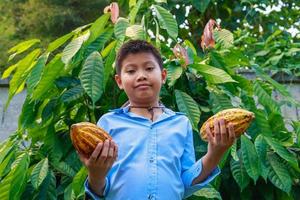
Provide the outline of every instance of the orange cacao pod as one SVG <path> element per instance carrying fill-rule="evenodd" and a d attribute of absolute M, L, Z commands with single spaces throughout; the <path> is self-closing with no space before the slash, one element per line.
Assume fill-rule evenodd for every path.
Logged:
<path fill-rule="evenodd" d="M 99 142 L 103 142 L 107 139 L 112 139 L 111 137 L 106 131 L 94 124 L 89 122 L 82 122 L 71 125 L 71 129 L 70 134 L 73 145 L 77 151 L 83 154 L 87 157 L 91 157 L 90 156 L 96 147 Z"/>
<path fill-rule="evenodd" d="M 200 134 L 202 139 L 207 142 L 206 124 L 209 124 L 210 129 L 213 135 L 214 133 L 214 120 L 219 118 L 223 118 L 225 122 L 226 128 L 227 128 L 228 124 L 232 122 L 235 133 L 235 136 L 238 137 L 244 133 L 245 131 L 249 126 L 252 120 L 255 118 L 254 113 L 251 112 L 243 109 L 237 108 L 231 108 L 233 109 L 228 109 L 221 111 L 216 114 L 212 116 L 206 121 L 205 121 L 200 130 Z"/>

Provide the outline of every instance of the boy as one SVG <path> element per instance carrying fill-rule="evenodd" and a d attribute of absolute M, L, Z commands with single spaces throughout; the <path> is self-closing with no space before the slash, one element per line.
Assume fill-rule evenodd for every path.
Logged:
<path fill-rule="evenodd" d="M 206 185 L 216 177 L 220 172 L 217 165 L 225 151 L 234 143 L 235 137 L 232 125 L 226 129 L 224 120 L 215 121 L 214 136 L 207 126 L 208 138 L 208 153 L 195 163 L 192 128 L 188 119 L 184 114 L 174 112 L 159 103 L 159 95 L 162 84 L 166 81 L 166 71 L 163 67 L 162 60 L 158 51 L 151 44 L 141 40 L 133 40 L 124 44 L 118 52 L 115 79 L 120 89 L 124 89 L 129 99 L 129 105 L 112 111 L 102 116 L 97 124 L 105 130 L 112 136 L 113 140 L 98 144 L 90 158 L 79 155 L 81 160 L 88 170 L 88 176 L 85 186 L 86 193 L 94 199 L 99 199 L 103 197 L 108 200 L 142 200 L 146 199 L 179 200 L 189 196 Z"/>

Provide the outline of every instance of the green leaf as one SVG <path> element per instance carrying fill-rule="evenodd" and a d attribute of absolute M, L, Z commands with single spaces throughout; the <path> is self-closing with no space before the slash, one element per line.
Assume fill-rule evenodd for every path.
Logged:
<path fill-rule="evenodd" d="M 291 153 L 283 146 L 274 138 L 268 137 L 264 137 L 264 138 L 266 141 L 275 152 L 282 158 L 292 165 L 293 167 L 298 168 L 298 163 L 296 157 Z"/>
<path fill-rule="evenodd" d="M 242 135 L 241 138 L 241 150 L 245 168 L 249 176 L 256 182 L 260 174 L 261 170 L 261 168 L 259 160 L 257 153 L 253 144 L 246 136 Z"/>
<path fill-rule="evenodd" d="M 50 170 L 49 170 L 46 177 L 45 178 L 39 188 L 38 193 L 34 196 L 34 200 L 57 200 L 56 182 L 56 178 L 54 173 Z"/>
<path fill-rule="evenodd" d="M 259 102 L 263 105 L 270 108 L 271 111 L 274 112 L 281 113 L 280 108 L 278 105 L 272 98 L 263 88 L 258 81 L 255 81 L 254 84 L 254 92 L 258 98 Z"/>
<path fill-rule="evenodd" d="M 110 27 L 109 27 L 95 40 L 90 44 L 87 47 L 86 51 L 83 53 L 87 56 L 86 57 L 91 54 L 91 53 L 95 51 L 99 51 L 102 50 L 106 42 L 110 40 L 112 37 L 113 31 L 114 29 Z"/>
<path fill-rule="evenodd" d="M 222 200 L 220 193 L 213 187 L 211 186 L 207 186 L 203 188 L 193 194 L 194 195 L 200 197 L 202 197 L 206 199 L 218 199 Z"/>
<path fill-rule="evenodd" d="M 126 36 L 132 39 L 139 39 L 144 40 L 145 38 L 145 33 L 143 27 L 140 25 L 132 25 L 128 27 L 127 26 L 126 33 L 125 32 Z"/>
<path fill-rule="evenodd" d="M 30 39 L 32 40 L 28 40 L 20 43 L 10 49 L 9 49 L 8 53 L 15 53 L 14 55 L 20 54 L 21 53 L 25 51 L 34 45 L 34 44 L 39 43 L 40 43 L 40 40 L 38 39 Z"/>
<path fill-rule="evenodd" d="M 203 14 L 204 14 L 210 2 L 210 0 L 200 0 L 202 1 L 196 0 L 192 0 L 192 5 L 199 11 Z"/>
<path fill-rule="evenodd" d="M 58 48 L 70 39 L 74 34 L 74 32 L 71 32 L 59 38 L 52 42 L 48 45 L 47 52 L 51 52 L 57 49 Z"/>
<path fill-rule="evenodd" d="M 79 77 L 80 77 L 81 82 L 82 86 L 93 102 L 93 105 L 100 98 L 103 92 L 104 71 L 104 68 L 102 59 L 101 55 L 97 52 L 96 51 L 92 53 L 91 53 L 89 57 L 86 59 Z"/>
<path fill-rule="evenodd" d="M 236 82 L 236 81 L 232 79 L 230 75 L 225 72 L 224 70 L 207 65 L 203 64 L 194 64 L 189 66 L 197 70 L 200 74 L 204 76 L 205 79 L 209 82 L 213 84 L 217 84 L 229 82 Z"/>
<path fill-rule="evenodd" d="M 272 131 L 270 130 L 272 130 L 267 119 L 265 115 L 265 112 L 263 110 L 259 109 L 255 110 L 252 110 L 252 113 L 253 111 L 255 115 L 254 124 L 257 128 L 258 129 L 258 133 L 260 133 L 267 136 L 272 136 Z"/>
<path fill-rule="evenodd" d="M 21 194 L 22 190 L 26 184 L 27 180 L 26 174 L 29 165 L 30 159 L 29 155 L 26 153 L 21 153 L 17 158 L 13 164 L 11 170 L 8 175 L 3 178 L 0 183 L 0 199 L 2 200 L 15 199 L 19 199 L 19 198 Z"/>
<path fill-rule="evenodd" d="M 174 85 L 177 79 L 181 76 L 183 71 L 181 66 L 175 65 L 174 63 L 170 63 L 170 64 L 166 66 L 167 74 L 167 78 L 169 87 L 175 86 Z"/>
<path fill-rule="evenodd" d="M 15 64 L 10 66 L 3 72 L 1 80 L 2 79 L 4 79 L 9 77 L 9 76 L 18 66 L 19 65 Z"/>
<path fill-rule="evenodd" d="M 76 197 L 77 197 L 82 193 L 84 192 L 84 183 L 86 179 L 87 175 L 87 171 L 86 167 L 82 167 L 77 173 L 74 177 L 72 183 L 72 188 L 74 192 Z"/>
<path fill-rule="evenodd" d="M 250 183 L 250 179 L 249 176 L 248 176 L 241 158 L 240 156 L 240 152 L 239 150 L 238 155 L 240 159 L 237 161 L 236 161 L 233 159 L 231 159 L 230 164 L 231 174 L 232 172 L 233 177 L 238 184 L 241 190 L 241 191 L 245 189 L 248 185 Z"/>
<path fill-rule="evenodd" d="M 50 53 L 45 53 L 40 56 L 32 70 L 27 79 L 27 92 L 28 94 L 32 94 L 33 91 L 39 80 L 40 80 L 43 69 L 46 64 L 49 54 Z"/>
<path fill-rule="evenodd" d="M 222 93 L 220 94 L 212 91 L 209 95 L 209 101 L 211 105 L 211 107 L 213 111 L 213 113 L 216 113 L 222 110 L 226 109 L 233 108 L 233 106 L 230 99 L 227 95 Z"/>
<path fill-rule="evenodd" d="M 106 85 L 111 74 L 113 74 L 114 70 L 113 66 L 115 61 L 116 55 L 116 51 L 113 49 L 112 49 L 109 54 L 105 61 L 104 70 L 104 76 L 103 87 L 105 90 L 106 86 Z M 114 45 L 116 45 L 115 43 Z M 115 46 L 114 47 L 115 49 Z"/>
<path fill-rule="evenodd" d="M 198 106 L 197 102 L 194 101 L 193 98 L 186 93 L 179 90 L 175 90 L 175 95 L 176 101 L 179 111 L 185 113 L 192 123 L 193 129 L 197 131 L 199 131 L 198 128 L 198 121 L 199 123 L 201 113 Z"/>
<path fill-rule="evenodd" d="M 144 2 L 144 0 L 138 0 L 138 1 L 131 10 L 129 14 L 130 23 L 131 25 L 135 24 L 135 22 L 136 16 L 140 8 L 140 7 Z M 132 6 L 132 3 L 131 4 Z"/>
<path fill-rule="evenodd" d="M 0 168 L 0 177 L 2 177 L 6 175 L 6 171 L 8 170 L 9 167 L 9 171 L 11 170 L 10 166 L 12 163 L 12 162 L 15 158 L 15 150 L 13 149 L 14 150 L 10 151 L 3 161 L 2 163 L 1 161 Z"/>
<path fill-rule="evenodd" d="M 27 97 L 22 107 L 22 111 L 19 118 L 19 127 L 24 128 L 30 127 L 33 123 L 34 124 L 36 116 L 38 111 L 37 102 L 35 101 L 31 101 L 29 97 Z"/>
<path fill-rule="evenodd" d="M 218 31 L 213 31 L 213 35 L 217 44 L 219 44 L 224 48 L 229 48 L 233 46 L 233 42 L 234 40 L 233 35 L 230 31 L 225 29 L 221 29 L 220 31 L 216 30 Z"/>
<path fill-rule="evenodd" d="M 290 192 L 292 184 L 292 181 L 288 171 L 285 166 L 280 160 L 276 154 L 268 154 L 268 160 L 270 164 L 269 169 L 268 179 L 277 187 L 282 190 L 288 193 Z"/>
<path fill-rule="evenodd" d="M 168 34 L 172 38 L 176 41 L 177 41 L 178 31 L 178 25 L 176 21 L 173 17 L 171 13 L 167 10 L 162 7 L 161 7 L 157 5 L 153 5 L 151 6 L 154 10 L 159 21 L 159 24 L 162 29 L 166 29 Z"/>
<path fill-rule="evenodd" d="M 263 79 L 267 81 L 279 91 L 283 96 L 284 97 L 290 102 L 297 106 L 300 106 L 300 102 L 296 101 L 291 95 L 290 93 L 285 86 L 277 82 L 264 72 L 263 71 L 259 66 L 254 65 L 251 67 L 255 69 L 255 73 L 259 76 L 263 78 Z"/>
<path fill-rule="evenodd" d="M 125 37 L 126 30 L 129 26 L 129 22 L 128 19 L 127 19 L 120 17 L 117 21 L 114 27 L 114 34 L 117 39 L 124 39 Z"/>
<path fill-rule="evenodd" d="M 2 146 L 1 145 L 0 152 L 0 164 L 3 161 L 8 154 L 13 148 L 15 145 L 15 143 L 11 140 L 7 140 L 7 142 L 6 140 Z"/>
<path fill-rule="evenodd" d="M 62 53 L 62 58 L 63 63 L 68 64 L 70 61 L 74 56 L 80 49 L 83 43 L 83 42 L 87 40 L 89 36 L 89 32 L 85 33 L 87 34 L 82 35 L 75 39 L 70 42 L 64 49 Z"/>
<path fill-rule="evenodd" d="M 256 137 L 255 142 L 255 146 L 259 160 L 261 164 L 261 175 L 265 180 L 266 181 L 268 176 L 269 170 L 267 163 L 267 155 L 268 145 L 264 139 L 262 135 L 260 135 Z"/>
<path fill-rule="evenodd" d="M 64 68 L 64 63 L 62 63 L 60 54 L 57 54 L 45 67 L 43 71 L 42 75 L 39 82 L 38 82 L 37 86 L 33 92 L 32 97 L 34 99 L 39 99 L 46 93 L 54 86 L 54 82 L 58 77 L 63 70 Z"/>
<path fill-rule="evenodd" d="M 13 77 L 10 82 L 10 86 L 9 93 L 10 95 L 14 95 L 20 86 L 24 81 L 27 77 L 26 77 L 34 65 L 31 64 L 34 62 L 34 61 L 39 55 L 41 51 L 39 50 L 41 49 L 37 49 L 33 51 L 24 58 L 17 63 L 17 69 Z"/>
<path fill-rule="evenodd" d="M 89 30 L 90 30 L 90 36 L 86 43 L 88 45 L 92 43 L 95 40 L 102 34 L 105 29 L 106 23 L 107 25 L 108 20 L 110 17 L 110 13 L 106 13 L 108 14 L 104 14 L 95 21 L 92 25 Z"/>
<path fill-rule="evenodd" d="M 46 158 L 40 161 L 40 162 L 36 164 L 32 171 L 31 176 L 31 182 L 35 189 L 38 189 L 39 187 L 46 177 L 48 173 L 48 159 Z"/>
<path fill-rule="evenodd" d="M 68 90 L 63 93 L 61 98 L 64 103 L 68 103 L 72 101 L 76 100 L 80 98 L 84 95 L 84 90 L 81 85 L 78 85 Z"/>
<path fill-rule="evenodd" d="M 236 140 L 232 146 L 231 145 L 230 151 L 232 158 L 236 161 L 240 160 L 239 159 L 237 155 L 237 144 Z"/>

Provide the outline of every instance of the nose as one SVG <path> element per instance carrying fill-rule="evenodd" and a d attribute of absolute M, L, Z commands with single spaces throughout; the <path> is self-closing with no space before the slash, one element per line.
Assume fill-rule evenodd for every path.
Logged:
<path fill-rule="evenodd" d="M 147 78 L 147 76 L 144 71 L 140 71 L 138 74 L 137 80 L 139 81 L 144 80 L 148 79 Z"/>

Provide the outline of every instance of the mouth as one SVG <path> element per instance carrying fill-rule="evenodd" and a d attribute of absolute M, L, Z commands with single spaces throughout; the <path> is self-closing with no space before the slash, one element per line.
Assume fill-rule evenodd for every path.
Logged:
<path fill-rule="evenodd" d="M 141 84 L 139 85 L 138 85 L 134 88 L 147 88 L 151 86 L 148 84 Z"/>

